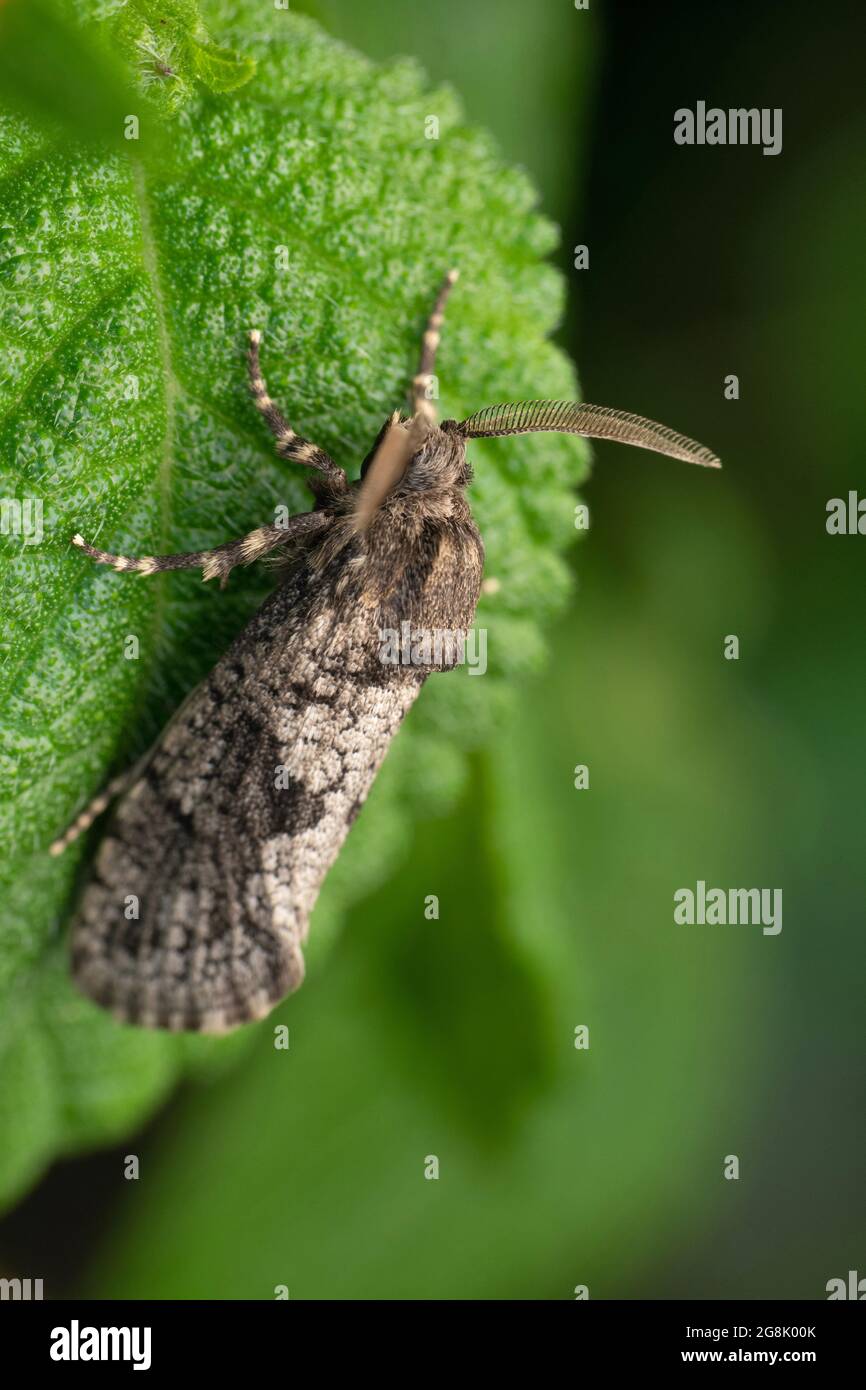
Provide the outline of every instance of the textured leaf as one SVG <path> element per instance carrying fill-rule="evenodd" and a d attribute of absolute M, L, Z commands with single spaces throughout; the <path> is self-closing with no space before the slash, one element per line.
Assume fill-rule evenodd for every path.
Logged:
<path fill-rule="evenodd" d="M 211 1043 L 123 1030 L 73 993 L 64 969 L 61 936 L 93 839 L 54 861 L 46 847 L 89 796 L 147 746 L 183 695 L 206 671 L 268 590 L 267 574 L 235 574 L 225 594 L 184 573 L 146 581 L 97 570 L 68 544 L 74 530 L 115 550 L 146 553 L 211 545 L 272 518 L 275 505 L 310 505 L 298 472 L 275 459 L 246 395 L 243 360 L 246 329 L 262 326 L 268 386 L 297 426 L 355 472 L 386 413 L 403 402 L 429 300 L 445 267 L 460 265 L 439 362 L 443 414 L 461 417 L 498 399 L 575 394 L 572 368 L 546 338 L 559 317 L 563 287 L 542 258 L 555 242 L 554 229 L 533 211 L 534 194 L 524 175 L 501 166 L 487 136 L 463 127 L 453 95 L 429 90 L 411 61 L 377 68 L 323 36 L 312 23 L 248 0 L 204 6 L 205 32 L 188 0 L 171 5 L 87 6 L 128 61 L 131 25 L 165 15 L 197 43 L 241 54 L 246 85 L 222 95 L 184 77 L 182 99 L 155 93 L 170 121 L 167 159 L 158 166 L 112 130 L 101 153 L 83 152 L 11 115 L 3 118 L 0 178 L 0 498 L 42 503 L 44 536 L 3 535 L 0 715 L 3 732 L 0 890 L 0 1194 L 9 1201 L 53 1155 L 117 1136 L 139 1121 L 186 1067 L 233 1054 L 241 1042 Z M 312 924 L 311 965 L 320 958 L 345 906 L 388 876 L 417 812 L 447 810 L 466 776 L 465 752 L 502 726 L 513 676 L 541 659 L 538 623 L 560 608 L 569 588 L 560 553 L 573 535 L 573 484 L 583 473 L 584 450 L 577 440 L 549 438 L 474 444 L 473 506 L 488 547 L 487 571 L 501 586 L 479 609 L 478 625 L 488 628 L 488 675 L 433 678 L 403 731 L 323 893 Z M 439 140 L 425 139 L 425 119 L 439 117 Z M 140 107 L 146 117 L 155 89 L 149 80 Z"/>
<path fill-rule="evenodd" d="M 105 18 L 106 23 L 92 25 L 112 41 L 114 51 L 139 77 L 141 86 L 150 100 L 165 111 L 174 111 L 191 97 L 200 83 L 211 92 L 230 92 L 246 83 L 255 71 L 255 60 L 251 53 L 239 53 L 214 41 L 203 19 L 198 0 L 106 0 L 61 0 L 77 16 L 93 21 Z"/>

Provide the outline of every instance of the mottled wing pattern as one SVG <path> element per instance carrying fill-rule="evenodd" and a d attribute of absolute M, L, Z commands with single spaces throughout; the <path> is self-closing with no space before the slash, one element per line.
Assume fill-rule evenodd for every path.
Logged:
<path fill-rule="evenodd" d="M 565 432 L 593 438 L 607 439 L 643 448 L 704 466 L 721 467 L 719 459 L 710 449 L 666 426 L 632 413 L 589 404 L 555 401 L 531 401 L 493 406 L 477 412 L 458 424 L 457 429 L 466 438 L 493 437 L 538 432 Z"/>
<path fill-rule="evenodd" d="M 384 667 L 371 658 L 369 617 L 360 606 L 337 622 L 328 592 L 312 581 L 306 566 L 299 566 L 262 607 L 219 664 L 182 707 L 117 810 L 103 842 L 73 930 L 72 967 L 79 988 L 123 1020 L 147 1026 L 219 1032 L 263 1016 L 304 978 L 302 948 L 319 888 L 369 790 L 394 733 L 425 677 L 410 668 Z"/>

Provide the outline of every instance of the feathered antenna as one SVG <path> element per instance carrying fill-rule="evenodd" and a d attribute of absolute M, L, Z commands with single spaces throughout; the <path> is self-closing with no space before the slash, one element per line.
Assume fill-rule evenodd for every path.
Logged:
<path fill-rule="evenodd" d="M 496 405 L 477 412 L 457 425 L 457 431 L 468 438 L 492 437 L 548 431 L 570 433 L 586 437 L 607 439 L 659 452 L 668 456 L 707 467 L 721 467 L 721 461 L 710 449 L 667 427 L 635 414 L 596 405 L 557 401 L 533 401 Z"/>

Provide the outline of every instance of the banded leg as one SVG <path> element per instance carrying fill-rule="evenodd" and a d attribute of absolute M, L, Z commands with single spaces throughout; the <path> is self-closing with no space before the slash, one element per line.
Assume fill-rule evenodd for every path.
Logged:
<path fill-rule="evenodd" d="M 338 467 L 324 450 L 295 433 L 267 392 L 266 382 L 261 374 L 259 355 L 261 332 L 256 329 L 249 332 L 248 368 L 250 389 L 255 405 L 262 414 L 276 441 L 276 453 L 281 457 L 314 469 L 341 482 L 341 490 L 348 488 L 344 470 Z"/>
<path fill-rule="evenodd" d="M 63 834 L 56 839 L 49 847 L 49 852 L 54 858 L 63 853 L 67 847 L 76 841 L 126 788 L 131 779 L 132 773 L 128 771 L 111 780 L 88 804 L 71 823 Z"/>
<path fill-rule="evenodd" d="M 460 272 L 453 268 L 446 275 L 440 289 L 424 333 L 418 371 L 412 382 L 411 400 L 414 415 L 425 417 L 432 426 L 436 424 L 436 411 L 433 402 L 429 399 L 428 394 L 434 370 L 436 354 L 441 336 L 445 305 L 451 290 L 458 278 Z"/>
<path fill-rule="evenodd" d="M 203 582 L 219 576 L 224 588 L 231 569 L 238 565 L 250 564 L 272 550 L 304 536 L 314 534 L 331 524 L 332 516 L 326 511 L 313 511 L 292 516 L 285 526 L 269 525 L 263 526 L 235 540 L 224 543 L 210 550 L 157 556 L 128 557 L 103 551 L 91 545 L 79 534 L 72 536 L 72 543 L 98 563 L 109 565 L 119 572 L 135 572 L 143 576 L 151 575 L 170 570 L 201 568 Z"/>

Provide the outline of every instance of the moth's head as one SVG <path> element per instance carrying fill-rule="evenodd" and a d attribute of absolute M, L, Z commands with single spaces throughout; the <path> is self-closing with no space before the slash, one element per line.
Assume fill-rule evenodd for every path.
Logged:
<path fill-rule="evenodd" d="M 466 440 L 453 420 L 445 421 L 440 425 L 417 416 L 408 418 L 395 411 L 384 423 L 361 466 L 360 481 L 365 482 L 375 459 L 377 470 L 383 465 L 377 458 L 381 449 L 386 458 L 390 454 L 393 460 L 395 473 L 400 469 L 400 476 L 395 479 L 395 486 L 403 484 L 408 491 L 420 491 L 444 487 L 466 487 L 471 481 L 471 470 L 466 460 Z"/>
<path fill-rule="evenodd" d="M 362 465 L 360 479 L 356 487 L 355 512 L 359 527 L 363 530 L 375 514 L 387 501 L 389 508 L 416 503 L 435 504 L 437 497 L 444 501 L 457 490 L 461 491 L 471 482 L 471 471 L 466 459 L 466 440 L 458 431 L 447 427 L 455 423 L 450 421 L 441 426 L 419 415 L 407 419 L 395 412 L 384 424 Z"/>
<path fill-rule="evenodd" d="M 644 417 L 606 407 L 558 401 L 532 401 L 488 407 L 460 422 L 445 420 L 440 426 L 430 414 L 420 411 L 408 420 L 395 413 L 383 426 L 362 467 L 355 507 L 358 528 L 363 530 L 386 500 L 418 501 L 423 496 L 430 504 L 439 495 L 444 501 L 471 481 L 471 470 L 466 459 L 466 442 L 471 439 L 546 432 L 568 433 L 626 443 L 704 466 L 721 467 L 715 453 L 690 438 Z"/>

